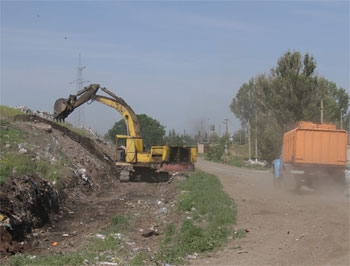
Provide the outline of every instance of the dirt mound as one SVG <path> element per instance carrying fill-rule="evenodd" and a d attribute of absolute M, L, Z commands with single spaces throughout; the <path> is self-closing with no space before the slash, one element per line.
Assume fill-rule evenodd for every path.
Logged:
<path fill-rule="evenodd" d="M 33 115 L 21 115 L 16 117 L 6 125 L 26 132 L 24 146 L 28 151 L 24 154 L 34 160 L 52 160 L 63 161 L 62 167 L 65 167 L 65 172 L 52 182 L 44 181 L 45 176 L 29 175 L 13 176 L 0 186 L 1 207 L 0 212 L 4 220 L 1 227 L 1 254 L 0 263 L 6 264 L 11 254 L 28 252 L 37 255 L 47 256 L 84 249 L 96 234 L 110 227 L 114 216 L 130 217 L 131 229 L 123 238 L 129 245 L 122 250 L 123 254 L 129 254 L 124 257 L 125 262 L 140 251 L 151 252 L 157 249 L 159 242 L 157 234 L 147 237 L 150 229 L 156 227 L 160 233 L 164 233 L 166 227 L 170 221 L 177 221 L 178 217 L 173 217 L 168 213 L 174 208 L 176 195 L 174 185 L 170 183 L 120 183 L 113 158 L 115 150 L 114 144 L 109 144 L 102 140 L 84 137 L 55 122 Z M 17 152 L 17 144 L 11 143 L 12 152 Z"/>
<path fill-rule="evenodd" d="M 76 206 L 81 202 L 86 202 L 87 198 L 100 193 L 106 186 L 108 187 L 118 174 L 111 157 L 112 151 L 100 140 L 94 140 L 76 133 L 54 122 L 35 115 L 17 115 L 7 127 L 13 126 L 26 132 L 26 149 L 25 154 L 34 161 L 47 160 L 57 160 L 63 156 L 70 166 L 66 173 L 53 183 L 46 181 L 44 177 L 34 174 L 30 175 L 10 176 L 0 187 L 0 220 L 1 236 L 0 251 L 2 255 L 14 254 L 28 249 L 31 245 L 30 241 L 33 230 L 47 226 L 51 226 L 65 216 L 65 212 Z"/>
<path fill-rule="evenodd" d="M 114 166 L 114 162 L 111 158 L 109 154 L 102 150 L 89 138 L 78 134 L 72 131 L 67 128 L 60 125 L 55 122 L 51 121 L 35 115 L 18 115 L 14 117 L 15 122 L 16 121 L 23 121 L 37 123 L 43 123 L 49 125 L 54 129 L 58 130 L 62 133 L 64 137 L 68 137 L 72 140 L 80 145 L 92 155 L 96 156 L 99 160 L 107 161 L 110 165 Z"/>

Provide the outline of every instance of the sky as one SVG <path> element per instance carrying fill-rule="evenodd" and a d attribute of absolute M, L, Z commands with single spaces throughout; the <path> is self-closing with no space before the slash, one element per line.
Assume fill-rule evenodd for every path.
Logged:
<path fill-rule="evenodd" d="M 77 91 L 78 67 L 80 57 L 84 87 L 95 82 L 120 96 L 132 107 L 136 114 L 145 114 L 155 119 L 169 131 L 173 129 L 180 134 L 196 134 L 200 130 L 208 130 L 209 125 L 214 125 L 216 132 L 222 135 L 226 132 L 224 120 L 228 118 L 228 127 L 230 135 L 240 128 L 240 123 L 230 109 L 230 104 L 243 84 L 260 74 L 268 74 L 271 68 L 276 67 L 278 59 L 289 50 L 312 54 L 317 62 L 316 72 L 349 92 L 349 1 L 142 1 L 8 1 L 0 0 L 1 14 L 1 85 L 0 104 L 12 107 L 27 106 L 32 109 L 53 113 L 54 102 L 59 98 L 66 98 Z M 80 106 L 67 121 L 74 123 L 81 123 L 96 130 L 103 136 L 122 117 L 115 110 L 100 103 L 94 102 Z"/>

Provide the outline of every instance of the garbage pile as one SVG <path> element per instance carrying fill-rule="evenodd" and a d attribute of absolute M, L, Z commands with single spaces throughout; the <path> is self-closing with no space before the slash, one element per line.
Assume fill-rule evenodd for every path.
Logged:
<path fill-rule="evenodd" d="M 30 107 L 26 106 L 18 106 L 14 107 L 14 108 L 21 111 L 25 113 L 25 114 L 36 115 L 43 118 L 53 120 L 53 115 L 46 112 L 41 111 L 37 110 L 32 110 Z"/>
<path fill-rule="evenodd" d="M 30 176 L 26 176 L 12 177 L 6 180 L 0 187 L 0 229 L 1 231 L 0 254 L 4 254 L 8 253 L 13 254 L 17 252 L 21 252 L 22 247 L 25 236 L 31 232 L 33 228 L 38 228 L 50 223 L 50 216 L 58 212 L 58 192 L 52 187 L 50 183 L 35 175 Z"/>

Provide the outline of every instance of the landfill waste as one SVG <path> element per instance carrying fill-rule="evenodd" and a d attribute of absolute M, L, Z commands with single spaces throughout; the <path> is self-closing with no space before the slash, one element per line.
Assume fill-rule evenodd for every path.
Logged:
<path fill-rule="evenodd" d="M 0 198 L 1 206 L 1 216 L 7 218 L 2 221 L 2 227 L 12 236 L 10 242 L 13 240 L 18 242 L 22 242 L 27 234 L 32 232 L 32 229 L 40 227 L 49 222 L 51 215 L 57 213 L 59 209 L 58 204 L 58 193 L 49 182 L 42 179 L 37 175 L 33 174 L 28 176 L 25 175 L 11 178 L 4 182 L 1 186 Z M 4 245 L 3 241 L 0 245 Z"/>

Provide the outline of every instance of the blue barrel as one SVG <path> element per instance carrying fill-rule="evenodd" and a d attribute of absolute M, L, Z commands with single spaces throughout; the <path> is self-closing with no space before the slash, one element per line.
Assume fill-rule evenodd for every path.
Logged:
<path fill-rule="evenodd" d="M 275 159 L 273 162 L 274 172 L 274 176 L 275 178 L 279 178 L 280 177 L 280 173 L 281 159 Z"/>

